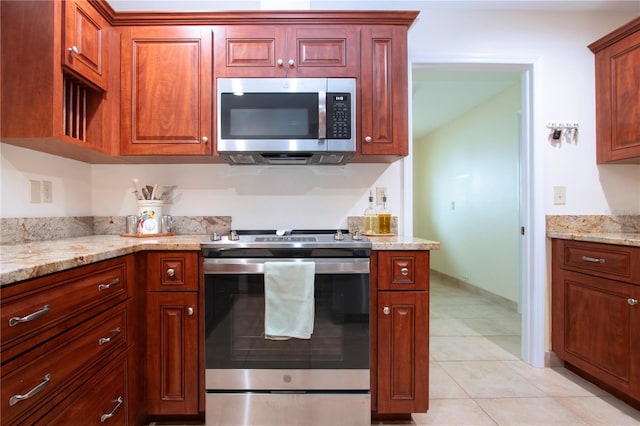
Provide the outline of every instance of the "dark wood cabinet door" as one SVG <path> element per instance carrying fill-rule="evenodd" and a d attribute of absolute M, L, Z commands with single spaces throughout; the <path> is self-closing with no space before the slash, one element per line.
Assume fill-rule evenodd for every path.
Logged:
<path fill-rule="evenodd" d="M 284 26 L 237 26 L 219 27 L 214 30 L 215 36 L 216 61 L 214 71 L 215 75 L 219 77 L 286 77 L 285 58 L 286 40 Z"/>
<path fill-rule="evenodd" d="M 640 80 L 638 76 L 640 72 L 640 19 L 639 17 L 608 37 L 604 37 L 604 42 L 596 42 L 590 46 L 595 53 L 597 146 L 597 163 L 618 162 L 640 163 Z M 610 44 L 610 37 L 623 37 Z M 601 50 L 597 50 L 603 43 L 607 46 Z"/>
<path fill-rule="evenodd" d="M 638 351 L 640 336 L 636 326 L 640 317 L 640 305 L 634 304 L 640 293 L 637 286 L 571 271 L 556 270 L 554 274 L 553 293 L 553 318 L 552 341 L 553 349 L 561 358 L 607 384 L 627 393 L 637 392 L 640 379 L 640 371 Z"/>
<path fill-rule="evenodd" d="M 378 292 L 377 323 L 377 413 L 401 413 L 424 412 L 428 409 L 428 335 L 429 329 L 428 314 L 429 292 L 385 292 Z"/>
<path fill-rule="evenodd" d="M 107 91 L 107 69 L 108 37 L 106 33 L 108 25 L 104 18 L 85 0 L 77 0 L 64 2 L 64 23 L 63 64 L 76 72 L 102 89 Z"/>
<path fill-rule="evenodd" d="M 198 413 L 199 384 L 198 361 L 198 292 L 149 292 L 147 296 L 147 355 L 147 409 L 149 415 L 189 415 Z"/>
<path fill-rule="evenodd" d="M 406 28 L 398 26 L 374 26 L 362 28 L 361 73 L 360 87 L 361 93 L 361 130 L 360 153 L 367 155 L 387 155 L 404 156 L 408 155 L 408 98 L 407 89 L 408 85 Z"/>
<path fill-rule="evenodd" d="M 212 153 L 213 136 L 212 115 L 211 31 L 197 27 L 134 27 L 123 31 L 122 58 L 122 121 L 121 154 L 138 155 L 207 155 Z"/>
<path fill-rule="evenodd" d="M 352 26 L 329 26 L 313 27 L 293 27 L 289 29 L 287 47 L 288 53 L 286 57 L 285 65 L 288 69 L 288 77 L 356 77 L 360 74 L 358 70 L 360 46 L 358 27 Z M 293 61 L 292 66 L 288 61 Z"/>

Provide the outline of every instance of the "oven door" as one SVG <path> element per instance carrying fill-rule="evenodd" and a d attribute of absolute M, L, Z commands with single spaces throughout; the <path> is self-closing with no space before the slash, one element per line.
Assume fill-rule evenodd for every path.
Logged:
<path fill-rule="evenodd" d="M 205 259 L 205 328 L 206 390 L 248 391 L 369 390 L 369 259 L 351 259 L 313 259 L 317 265 L 314 286 L 315 309 L 314 328 L 311 339 L 269 340 L 264 337 L 264 279 L 263 270 L 265 259 Z M 296 261 L 296 259 L 267 259 L 271 261 Z"/>

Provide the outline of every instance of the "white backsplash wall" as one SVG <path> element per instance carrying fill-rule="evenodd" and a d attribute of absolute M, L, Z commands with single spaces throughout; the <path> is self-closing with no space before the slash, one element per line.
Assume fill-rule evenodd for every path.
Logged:
<path fill-rule="evenodd" d="M 378 186 L 388 188 L 389 206 L 394 215 L 402 215 L 403 195 L 401 187 L 403 169 L 402 160 L 391 164 L 349 164 L 345 166 L 232 166 L 219 164 L 165 165 L 93 165 L 93 180 L 92 210 L 96 216 L 133 214 L 137 212 L 135 199 L 131 192 L 133 188 L 132 180 L 137 177 L 141 184 L 156 184 L 175 187 L 173 203 L 164 208 L 164 213 L 178 216 L 221 215 L 232 216 L 232 229 L 315 228 L 347 228 L 347 216 L 362 215 L 367 205 L 369 190 Z"/>
<path fill-rule="evenodd" d="M 33 217 L 92 216 L 92 165 L 2 143 L 0 147 L 1 163 L 1 192 L 0 217 L 4 218 L 17 217 Z M 52 203 L 31 203 L 30 180 L 43 181 L 48 181 L 52 183 Z"/>

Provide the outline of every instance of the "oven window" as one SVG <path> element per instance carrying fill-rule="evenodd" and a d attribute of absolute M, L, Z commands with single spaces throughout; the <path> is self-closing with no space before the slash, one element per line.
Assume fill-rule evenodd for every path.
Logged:
<path fill-rule="evenodd" d="M 206 369 L 357 369 L 369 367 L 369 277 L 365 274 L 333 275 L 315 275 L 315 308 L 314 329 L 311 339 L 267 340 L 264 335 L 264 281 L 262 275 L 205 275 L 205 299 Z"/>
<path fill-rule="evenodd" d="M 222 93 L 220 110 L 222 139 L 317 139 L 319 123 L 318 108 L 318 93 L 246 93 L 240 96 L 229 93 Z"/>

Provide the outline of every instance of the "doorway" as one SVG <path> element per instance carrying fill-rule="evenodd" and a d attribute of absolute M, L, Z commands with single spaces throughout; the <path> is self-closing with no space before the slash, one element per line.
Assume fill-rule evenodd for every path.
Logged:
<path fill-rule="evenodd" d="M 462 284 L 468 284 L 513 306 L 522 316 L 520 357 L 534 366 L 542 367 L 544 363 L 544 285 L 533 285 L 545 275 L 531 268 L 535 257 L 534 244 L 541 245 L 540 239 L 531 238 L 537 221 L 534 213 L 536 189 L 534 171 L 536 152 L 532 143 L 533 97 L 535 61 L 520 63 L 437 63 L 422 61 L 412 63 L 411 142 L 411 155 L 405 162 L 405 178 L 412 188 L 405 198 L 410 198 L 411 232 L 415 237 L 439 240 L 442 244 L 442 251 L 432 253 L 432 268 Z M 422 95 L 433 100 L 426 107 L 419 100 Z M 432 141 L 433 147 L 421 146 Z M 448 146 L 447 139 L 456 142 Z"/>

